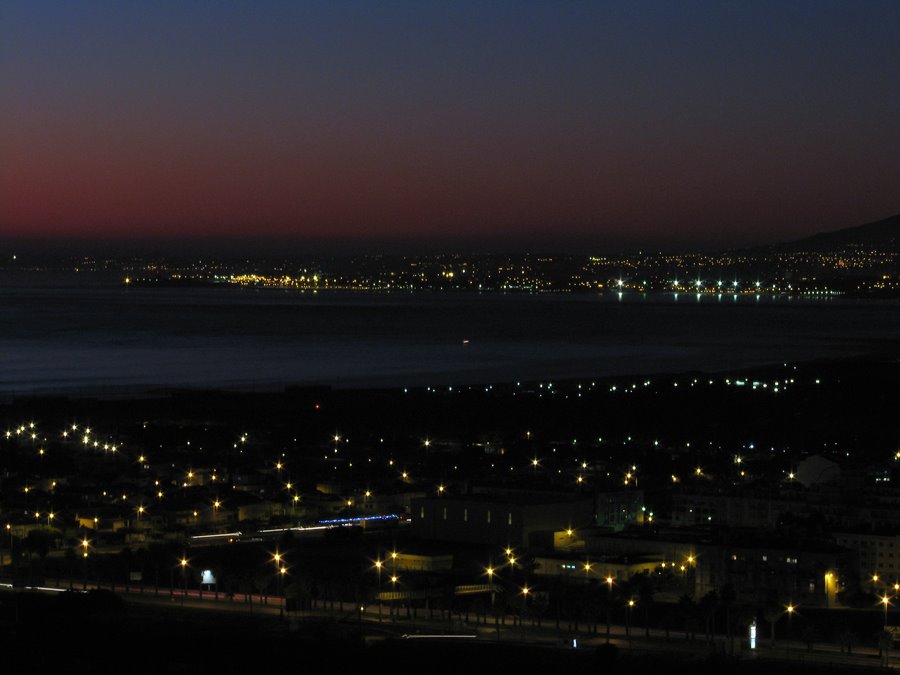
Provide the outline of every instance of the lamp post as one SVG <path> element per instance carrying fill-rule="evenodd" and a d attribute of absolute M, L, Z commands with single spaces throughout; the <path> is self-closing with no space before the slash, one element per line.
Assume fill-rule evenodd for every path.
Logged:
<path fill-rule="evenodd" d="M 583 568 L 585 575 L 585 579 L 586 587 L 589 583 L 589 577 L 592 567 L 591 563 L 587 561 L 583 564 Z M 587 633 L 596 633 L 596 623 L 594 623 L 594 630 L 592 630 L 591 623 L 591 618 L 590 614 L 586 617 L 587 625 Z"/>
<path fill-rule="evenodd" d="M 392 591 L 396 596 L 396 585 L 400 578 L 395 574 L 390 575 L 390 581 L 392 585 Z M 396 621 L 396 613 L 394 610 L 395 608 L 392 602 L 391 609 L 391 615 L 392 621 Z"/>
<path fill-rule="evenodd" d="M 181 602 L 182 608 L 184 605 L 184 599 L 186 595 L 186 590 L 187 580 L 186 569 L 188 565 L 188 560 L 184 556 L 180 559 L 179 564 L 181 568 L 181 573 L 183 581 L 183 592 L 181 596 Z"/>
<path fill-rule="evenodd" d="M 792 617 L 796 610 L 796 607 L 792 604 L 788 604 L 785 609 L 788 617 L 788 626 L 787 628 L 788 638 L 786 641 L 786 654 L 788 654 L 790 650 L 791 632 L 791 625 Z"/>
<path fill-rule="evenodd" d="M 486 569 L 486 573 L 488 577 L 491 596 L 491 605 L 495 620 L 495 626 L 497 641 L 500 642 L 500 626 L 499 615 L 495 607 L 495 595 L 494 578 L 495 570 L 491 564 Z"/>
<path fill-rule="evenodd" d="M 883 624 L 885 631 L 887 627 L 887 615 L 888 609 L 890 602 L 890 597 L 886 594 L 880 598 L 880 602 L 882 603 L 883 607 Z"/>
<path fill-rule="evenodd" d="M 279 593 L 281 597 L 280 610 L 280 617 L 284 618 L 286 599 L 284 589 L 284 578 L 287 572 L 287 568 L 283 566 L 279 569 Z"/>
<path fill-rule="evenodd" d="M 610 623 L 612 604 L 612 588 L 614 581 L 613 576 L 607 576 L 605 580 L 608 588 L 606 620 L 606 642 L 609 643 L 610 639 Z"/>
<path fill-rule="evenodd" d="M 626 637 L 630 640 L 630 616 L 631 610 L 635 605 L 634 599 L 629 599 L 627 603 L 626 610 Z"/>
<path fill-rule="evenodd" d="M 522 587 L 521 591 L 523 598 L 521 609 L 519 615 L 519 620 L 520 632 L 522 625 L 522 617 L 527 607 L 527 603 L 529 594 L 532 590 L 526 585 Z"/>
<path fill-rule="evenodd" d="M 383 620 L 382 613 L 382 576 L 381 574 L 383 566 L 383 562 L 377 558 L 374 565 L 377 573 L 378 585 L 378 620 L 380 624 Z"/>
<path fill-rule="evenodd" d="M 13 576 L 15 577 L 15 562 L 13 546 L 13 538 L 12 527 L 10 523 L 5 524 L 5 528 L 9 537 L 10 562 L 10 566 L 13 572 Z"/>
<path fill-rule="evenodd" d="M 277 550 L 273 556 L 273 561 L 275 564 L 275 568 L 278 580 L 278 587 L 277 591 L 279 596 L 281 596 L 281 581 L 286 570 L 282 563 L 283 557 Z M 283 597 L 282 602 L 279 607 L 280 611 L 280 617 L 283 617 Z"/>
<path fill-rule="evenodd" d="M 395 593 L 396 590 L 396 583 L 397 579 L 396 572 L 396 563 L 398 554 L 395 548 L 390 551 L 391 565 L 391 578 L 392 588 Z M 396 607 L 393 601 L 389 606 L 392 620 L 395 620 Z"/>
<path fill-rule="evenodd" d="M 86 537 L 81 542 L 82 549 L 83 569 L 83 590 L 87 590 L 87 565 L 88 555 L 89 541 Z"/>

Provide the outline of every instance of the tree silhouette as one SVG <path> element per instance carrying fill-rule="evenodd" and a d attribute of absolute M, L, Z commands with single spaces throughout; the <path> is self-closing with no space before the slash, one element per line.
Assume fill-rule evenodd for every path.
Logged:
<path fill-rule="evenodd" d="M 764 609 L 763 618 L 768 622 L 770 629 L 770 646 L 774 649 L 775 641 L 775 627 L 777 622 L 783 614 L 783 611 L 781 607 L 776 605 L 770 605 Z"/>
<path fill-rule="evenodd" d="M 271 582 L 271 575 L 267 570 L 260 568 L 253 574 L 252 581 L 253 587 L 255 588 L 259 595 L 263 596 L 266 590 L 268 589 Z"/>
<path fill-rule="evenodd" d="M 678 611 L 682 619 L 685 635 L 685 639 L 694 639 L 696 629 L 698 613 L 698 607 L 693 598 L 688 595 L 682 595 L 677 604 Z"/>
<path fill-rule="evenodd" d="M 727 635 L 730 647 L 730 652 L 734 654 L 734 641 L 731 611 L 737 597 L 736 592 L 733 585 L 729 583 L 723 586 L 719 595 L 720 604 L 725 608 L 726 616 L 725 618 Z"/>
<path fill-rule="evenodd" d="M 698 605 L 698 613 L 704 620 L 705 634 L 708 643 L 711 639 L 711 635 L 715 634 L 715 617 L 719 604 L 719 599 L 718 595 L 715 591 L 711 591 L 702 597 Z"/>

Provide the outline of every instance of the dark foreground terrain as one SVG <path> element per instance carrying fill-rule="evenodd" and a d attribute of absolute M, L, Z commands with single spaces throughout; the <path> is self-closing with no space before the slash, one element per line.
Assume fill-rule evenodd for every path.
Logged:
<path fill-rule="evenodd" d="M 377 626 L 330 620 L 310 621 L 301 626 L 284 622 L 274 616 L 263 618 L 173 606 L 165 611 L 125 602 L 113 593 L 103 592 L 57 595 L 19 594 L 15 601 L 10 593 L 2 593 L 3 673 L 141 674 L 214 674 L 311 672 L 334 673 L 511 673 L 716 673 L 873 672 L 868 669 L 834 667 L 826 663 L 811 663 L 716 656 L 687 656 L 676 651 L 649 654 L 606 646 L 577 650 L 567 646 L 530 645 L 523 642 L 495 644 L 488 640 L 412 640 L 378 630 Z"/>

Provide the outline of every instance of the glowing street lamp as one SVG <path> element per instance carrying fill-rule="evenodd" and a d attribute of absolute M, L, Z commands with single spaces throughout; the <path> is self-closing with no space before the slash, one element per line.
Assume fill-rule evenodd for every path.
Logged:
<path fill-rule="evenodd" d="M 278 590 L 281 601 L 279 607 L 279 613 L 280 617 L 284 617 L 286 599 L 284 591 L 284 578 L 288 571 L 285 566 L 281 566 L 278 570 Z"/>
<path fill-rule="evenodd" d="M 89 553 L 89 547 L 90 543 L 88 539 L 84 537 L 81 542 L 82 549 L 83 567 L 82 571 L 83 573 L 83 590 L 87 590 L 87 561 Z"/>
<path fill-rule="evenodd" d="M 179 562 L 183 583 L 183 592 L 181 597 L 181 601 L 182 607 L 184 603 L 184 599 L 186 595 L 187 576 L 186 569 L 189 565 L 189 561 L 185 558 L 187 557 L 182 557 Z"/>
<path fill-rule="evenodd" d="M 378 603 L 379 611 L 378 609 L 379 622 L 383 621 L 382 620 L 382 600 L 381 595 L 382 589 L 381 574 L 383 566 L 382 560 L 376 559 L 374 563 L 375 568 L 377 573 L 378 583 Z"/>
<path fill-rule="evenodd" d="M 787 649 L 790 650 L 790 642 L 789 642 L 791 634 L 791 621 L 793 616 L 796 611 L 796 606 L 789 604 L 784 608 L 788 618 L 788 643 Z"/>
<path fill-rule="evenodd" d="M 610 636 L 610 618 L 612 607 L 612 589 L 614 581 L 613 576 L 607 576 L 605 580 L 608 588 L 606 619 L 606 640 L 609 644 Z"/>

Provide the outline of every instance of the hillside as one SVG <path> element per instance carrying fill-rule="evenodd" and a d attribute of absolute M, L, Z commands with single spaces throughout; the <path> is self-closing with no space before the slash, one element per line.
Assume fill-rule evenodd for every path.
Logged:
<path fill-rule="evenodd" d="M 773 252 L 830 251 L 852 248 L 900 252 L 900 213 L 881 220 L 865 224 L 817 234 L 802 239 L 761 247 L 757 250 Z"/>

